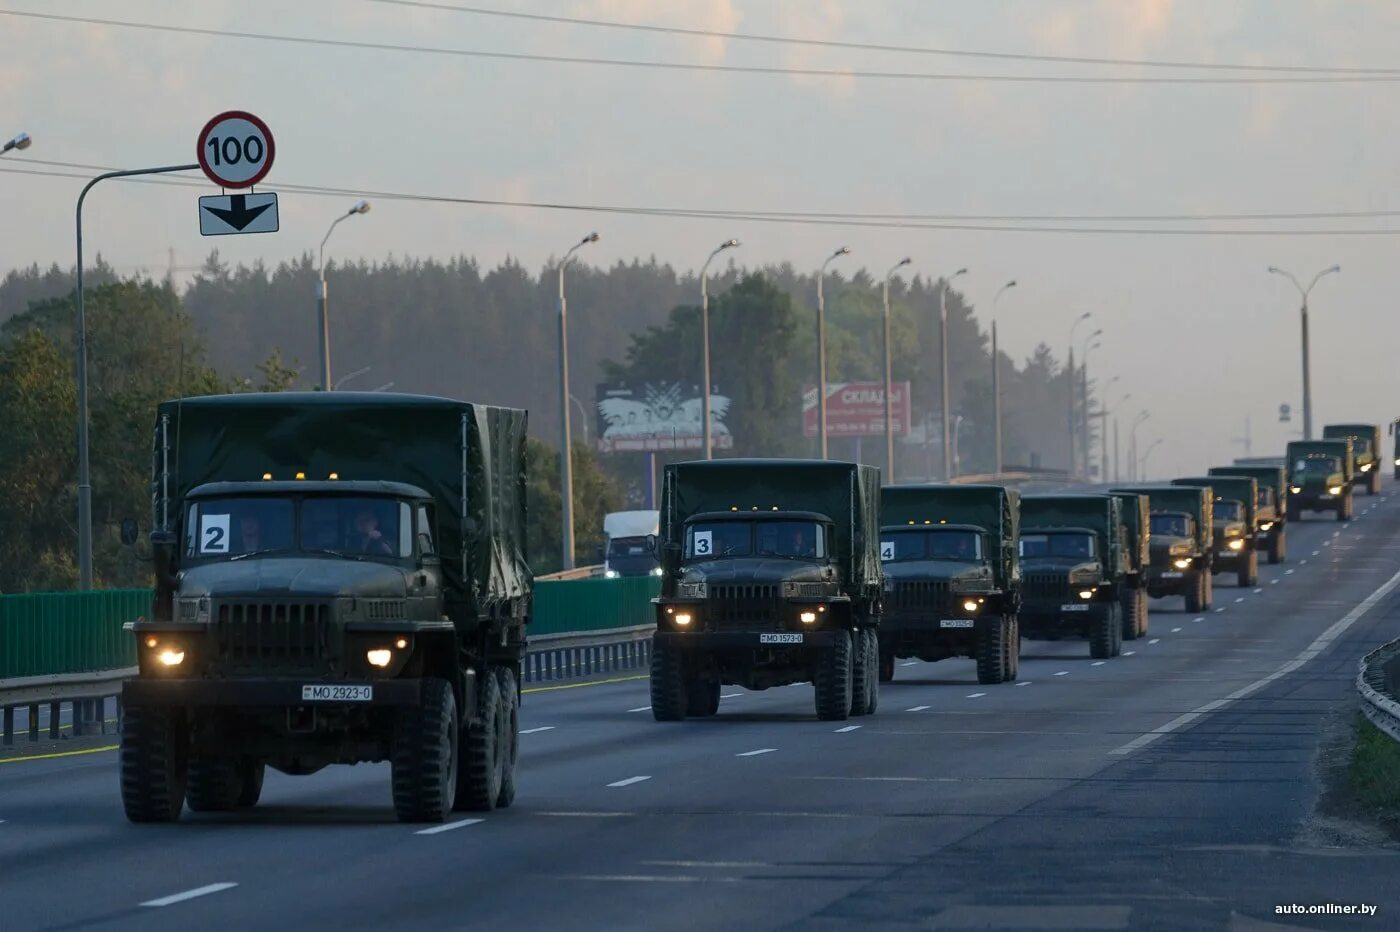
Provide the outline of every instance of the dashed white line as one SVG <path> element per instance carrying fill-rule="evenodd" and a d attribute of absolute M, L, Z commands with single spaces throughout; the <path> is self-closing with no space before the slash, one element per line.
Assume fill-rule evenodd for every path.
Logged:
<path fill-rule="evenodd" d="M 1059 671 L 1054 674 L 1056 676 L 1064 676 L 1069 674 L 1069 671 Z"/>
<path fill-rule="evenodd" d="M 903 667 L 907 667 L 917 665 L 918 661 L 908 661 L 900 664 Z"/>
<path fill-rule="evenodd" d="M 1091 663 L 1091 666 L 1100 666 L 1105 665 L 1106 661 L 1099 660 L 1101 661 L 1095 661 Z"/>
<path fill-rule="evenodd" d="M 1178 633 L 1182 631 L 1183 630 L 1180 626 L 1175 628 L 1171 629 L 1171 633 Z"/>
<path fill-rule="evenodd" d="M 1194 623 L 1200 623 L 1204 621 L 1204 618 L 1196 618 L 1191 621 Z"/>
<path fill-rule="evenodd" d="M 1241 603 L 1244 601 L 1244 597 L 1240 596 L 1242 597 L 1238 597 L 1234 600 L 1236 604 Z"/>
<path fill-rule="evenodd" d="M 426 829 L 415 831 L 414 835 L 434 835 L 480 823 L 482 819 L 477 818 L 475 819 L 466 819 L 455 822 L 443 824 Z"/>
<path fill-rule="evenodd" d="M 775 752 L 777 748 L 762 748 L 736 754 L 737 757 L 752 757 Z"/>
<path fill-rule="evenodd" d="M 1320 550 L 1314 550 L 1311 555 L 1314 557 L 1316 557 L 1320 555 Z"/>
<path fill-rule="evenodd" d="M 927 705 L 920 705 L 907 709 L 906 711 L 911 713 L 925 711 L 931 707 Z"/>
<path fill-rule="evenodd" d="M 1022 687 L 1031 685 L 1031 681 L 1022 681 L 1016 683 L 1015 686 Z"/>
<path fill-rule="evenodd" d="M 859 729 L 863 726 L 857 725 L 849 725 L 844 727 L 836 729 L 834 733 L 848 733 Z"/>
<path fill-rule="evenodd" d="M 518 734 L 525 735 L 538 733 L 550 730 L 554 730 L 556 726 L 540 726 L 538 727 L 522 730 Z"/>
<path fill-rule="evenodd" d="M 970 699 L 974 699 L 983 697 L 987 695 L 985 692 L 978 692 L 980 693 L 969 694 L 966 698 Z"/>
<path fill-rule="evenodd" d="M 1135 655 L 1136 651 L 1129 650 L 1122 653 L 1122 656 L 1131 656 Z"/>
<path fill-rule="evenodd" d="M 1216 614 L 1226 612 L 1226 607 L 1219 607 L 1213 610 Z"/>
<path fill-rule="evenodd" d="M 611 788 L 617 788 L 624 787 L 652 779 L 649 775 L 629 777 L 606 785 Z"/>
<path fill-rule="evenodd" d="M 1299 561 L 1301 565 L 1305 565 L 1308 561 L 1307 559 L 1303 559 Z"/>
<path fill-rule="evenodd" d="M 143 902 L 139 905 L 145 907 L 163 907 L 237 887 L 238 883 L 228 882 L 220 882 L 211 884 L 168 896 Z"/>
<path fill-rule="evenodd" d="M 642 712 L 651 710 L 651 706 L 646 706 L 630 709 L 627 711 L 631 713 Z"/>
<path fill-rule="evenodd" d="M 1155 638 L 1148 641 L 1149 645 L 1154 645 L 1160 642 L 1160 638 Z"/>
<path fill-rule="evenodd" d="M 733 693 L 729 694 L 722 694 L 720 698 L 723 699 L 730 699 L 739 697 L 743 695 L 742 693 Z"/>
<path fill-rule="evenodd" d="M 1254 594 L 1259 594 L 1263 592 L 1263 588 L 1254 588 L 1253 591 Z"/>
<path fill-rule="evenodd" d="M 1285 575 L 1290 575 L 1294 574 L 1295 570 L 1290 568 L 1285 570 Z"/>
<path fill-rule="evenodd" d="M 1269 581 L 1271 585 L 1276 585 L 1281 581 L 1278 579 L 1273 579 Z"/>

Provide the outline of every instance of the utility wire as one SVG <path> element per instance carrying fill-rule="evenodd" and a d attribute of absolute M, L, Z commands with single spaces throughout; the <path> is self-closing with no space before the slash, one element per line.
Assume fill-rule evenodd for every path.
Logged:
<path fill-rule="evenodd" d="M 417 0 L 364 0 L 376 4 L 528 21 L 705 38 L 838 49 L 1041 63 L 1253 72 L 1282 72 L 1316 74 L 1400 74 L 1400 69 L 1325 66 L 1280 65 L 1132 59 L 997 52 L 834 40 L 821 40 L 771 34 L 749 33 L 636 23 L 505 10 Z"/>
<path fill-rule="evenodd" d="M 694 63 L 521 53 L 344 40 L 152 23 L 0 9 L 0 15 L 63 23 L 82 24 L 180 34 L 274 42 L 299 45 L 511 61 L 713 73 L 773 75 L 849 79 L 873 79 L 938 82 L 974 82 L 1016 84 L 1119 85 L 1303 85 L 1400 83 L 1400 74 L 1381 74 L 1233 77 L 1152 77 L 980 74 L 850 70 L 838 68 L 805 68 Z"/>

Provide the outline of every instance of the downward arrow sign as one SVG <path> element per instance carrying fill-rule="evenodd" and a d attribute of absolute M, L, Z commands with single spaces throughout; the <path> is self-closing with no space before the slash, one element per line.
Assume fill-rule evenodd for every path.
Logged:
<path fill-rule="evenodd" d="M 228 225 L 241 232 L 271 206 L 271 202 L 249 209 L 246 205 L 246 195 L 236 194 L 230 196 L 230 209 L 224 209 L 207 206 L 203 208 Z"/>

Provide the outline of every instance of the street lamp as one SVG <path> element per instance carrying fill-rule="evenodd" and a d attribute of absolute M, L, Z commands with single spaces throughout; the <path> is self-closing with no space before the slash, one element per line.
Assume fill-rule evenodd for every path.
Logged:
<path fill-rule="evenodd" d="M 1146 466 L 1148 458 L 1153 450 L 1163 442 L 1160 437 L 1152 443 L 1142 454 L 1140 466 L 1140 474 L 1144 480 L 1147 478 L 1147 470 Z"/>
<path fill-rule="evenodd" d="M 1129 451 L 1129 466 L 1132 473 L 1128 479 L 1135 482 L 1138 478 L 1137 471 L 1138 458 L 1137 454 L 1136 431 L 1139 425 L 1152 416 L 1149 411 L 1145 409 L 1139 413 L 1130 426 L 1128 447 Z"/>
<path fill-rule="evenodd" d="M 946 278 L 940 291 L 940 324 L 942 412 L 941 417 L 944 475 L 945 480 L 951 476 L 952 466 L 950 444 L 950 403 L 948 338 L 946 296 L 952 280 L 967 273 L 968 268 L 962 268 Z"/>
<path fill-rule="evenodd" d="M 330 343 L 328 311 L 328 291 L 325 273 L 325 246 L 337 224 L 352 216 L 367 213 L 370 209 L 370 203 L 363 199 L 358 201 L 345 213 L 337 217 L 330 225 L 320 245 L 319 260 L 319 290 L 318 294 L 320 337 L 321 386 L 323 391 L 335 390 L 331 379 Z"/>
<path fill-rule="evenodd" d="M 818 359 L 817 413 L 818 425 L 820 458 L 824 460 L 828 458 L 828 440 L 826 410 L 827 382 L 826 363 L 826 345 L 824 295 L 824 278 L 827 267 L 834 259 L 850 254 L 850 249 L 843 245 L 822 263 L 817 278 L 817 293 L 818 313 L 817 317 Z"/>
<path fill-rule="evenodd" d="M 597 242 L 600 238 L 598 233 L 590 232 L 567 251 L 559 263 L 558 272 L 559 298 L 559 337 L 561 420 L 561 482 L 562 568 L 566 570 L 574 568 L 573 478 L 572 473 L 570 404 L 567 328 L 567 306 L 565 292 L 565 270 L 576 252 L 585 245 Z"/>
<path fill-rule="evenodd" d="M 887 481 L 890 485 L 895 483 L 894 432 L 892 397 L 891 346 L 891 313 L 889 297 L 889 287 L 891 279 L 898 269 L 912 263 L 911 257 L 905 257 L 889 269 L 884 279 L 882 291 L 883 315 L 883 357 L 884 379 L 884 401 Z M 945 443 L 947 437 L 945 419 Z M 947 454 L 945 448 L 945 464 Z"/>
<path fill-rule="evenodd" d="M 1340 272 L 1340 265 L 1335 265 L 1316 274 L 1305 289 L 1291 273 L 1273 266 L 1268 267 L 1268 273 L 1283 275 L 1291 281 L 1300 294 L 1301 298 L 1300 316 L 1301 320 L 1303 399 L 1303 432 L 1305 440 L 1312 440 L 1312 414 L 1310 384 L 1310 356 L 1308 322 L 1308 295 L 1321 278 L 1329 274 Z"/>
<path fill-rule="evenodd" d="M 6 153 L 12 150 L 23 150 L 28 148 L 32 142 L 31 138 L 27 133 L 21 132 L 0 146 L 0 154 Z"/>
<path fill-rule="evenodd" d="M 993 312 L 991 331 L 992 383 L 994 410 L 994 432 L 995 438 L 994 461 L 995 473 L 1000 474 L 1003 470 L 1003 440 L 1001 406 L 1000 374 L 996 307 L 1001 297 L 1008 289 L 1016 287 L 1017 283 L 1014 279 L 1004 284 L 996 293 L 992 302 Z"/>
<path fill-rule="evenodd" d="M 1076 408 L 1076 369 L 1073 352 L 1074 340 L 1078 327 L 1092 317 L 1092 312 L 1086 311 L 1073 321 L 1070 333 L 1066 370 L 1067 376 L 1068 415 L 1067 419 L 1069 454 L 1069 474 L 1071 478 L 1076 474 L 1077 453 L 1076 449 L 1077 441 L 1076 437 L 1077 431 L 1075 412 Z"/>
<path fill-rule="evenodd" d="M 1107 406 L 1106 401 L 1101 401 L 1100 408 L 1097 416 L 1100 421 L 1101 453 L 1101 470 L 1100 477 L 1103 482 L 1110 481 L 1108 446 L 1108 417 L 1110 410 Z M 1102 386 L 1101 397 L 1106 396 L 1107 390 L 1120 380 L 1120 376 L 1113 376 Z"/>
<path fill-rule="evenodd" d="M 702 312 L 702 331 L 703 377 L 702 394 L 703 445 L 706 460 L 712 459 L 711 395 L 710 351 L 707 270 L 712 260 L 721 252 L 740 245 L 739 240 L 731 238 L 722 243 L 709 254 L 701 270 Z"/>
<path fill-rule="evenodd" d="M 1081 349 L 1081 361 L 1079 366 L 1081 407 L 1079 420 L 1080 434 L 1078 438 L 1081 449 L 1081 462 L 1085 478 L 1089 476 L 1090 471 L 1089 434 L 1090 430 L 1088 409 L 1089 403 L 1087 377 L 1087 359 L 1090 351 L 1101 346 L 1095 339 L 1104 332 L 1101 328 L 1086 336 Z"/>
<path fill-rule="evenodd" d="M 339 390 L 342 385 L 355 378 L 367 374 L 373 368 L 368 366 L 354 371 L 349 374 L 342 377 L 333 383 L 334 390 Z"/>

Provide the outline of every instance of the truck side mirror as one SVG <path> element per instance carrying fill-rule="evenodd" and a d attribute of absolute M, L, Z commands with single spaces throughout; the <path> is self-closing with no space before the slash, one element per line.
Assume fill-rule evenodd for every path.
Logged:
<path fill-rule="evenodd" d="M 139 529 L 136 521 L 132 518 L 126 518 L 122 520 L 120 527 L 120 539 L 122 544 L 126 546 L 131 546 L 135 544 L 139 536 Z"/>

